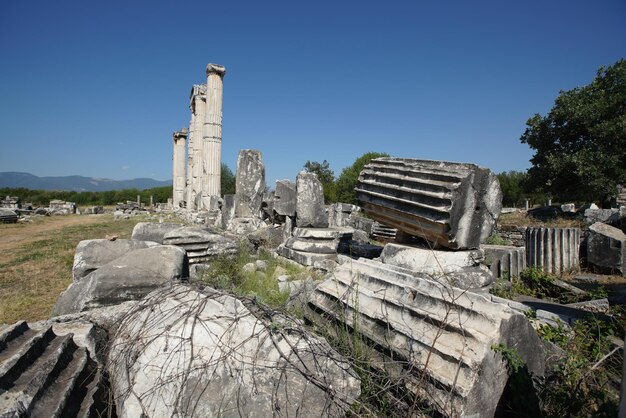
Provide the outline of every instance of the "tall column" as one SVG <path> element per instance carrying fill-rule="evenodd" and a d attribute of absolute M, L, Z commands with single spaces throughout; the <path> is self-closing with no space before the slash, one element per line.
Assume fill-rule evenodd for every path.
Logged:
<path fill-rule="evenodd" d="M 185 148 L 187 136 L 187 128 L 184 128 L 179 131 L 173 133 L 173 207 L 178 208 L 184 200 L 185 185 L 186 181 L 185 170 L 186 165 L 185 162 Z"/>
<path fill-rule="evenodd" d="M 206 85 L 194 85 L 191 91 L 190 100 L 191 119 L 190 124 L 190 137 L 188 151 L 188 172 L 187 176 L 188 180 L 187 197 L 187 208 L 195 210 L 198 209 L 195 204 L 197 195 L 201 193 L 202 189 L 203 163 L 203 128 L 205 120 L 206 98 Z"/>
<path fill-rule="evenodd" d="M 222 128 L 222 108 L 223 86 L 223 77 L 225 74 L 225 67 L 215 64 L 209 63 L 206 68 L 207 79 L 206 92 L 206 113 L 203 132 L 203 185 L 203 196 L 221 196 L 221 150 Z"/>

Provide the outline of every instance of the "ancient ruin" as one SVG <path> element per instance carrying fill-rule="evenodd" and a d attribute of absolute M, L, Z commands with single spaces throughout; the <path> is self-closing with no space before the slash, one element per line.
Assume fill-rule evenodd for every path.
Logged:
<path fill-rule="evenodd" d="M 191 112 L 191 117 L 188 136 L 186 166 L 184 149 L 175 148 L 174 157 L 174 199 L 173 204 L 176 208 L 183 206 L 190 210 L 216 210 L 215 197 L 221 197 L 221 159 L 223 78 L 225 74 L 225 68 L 217 64 L 208 64 L 206 68 L 206 84 L 194 85 L 191 90 L 189 107 Z M 180 168 L 181 160 L 184 168 Z"/>
<path fill-rule="evenodd" d="M 441 247 L 453 249 L 476 249 L 490 234 L 502 207 L 502 196 L 496 176 L 491 171 L 472 164 L 465 164 L 436 161 L 394 158 L 378 158 L 371 161 L 360 174 L 357 186 L 357 197 L 365 212 L 375 220 L 398 229 L 407 234 L 423 238 L 435 247 Z"/>
<path fill-rule="evenodd" d="M 173 203 L 174 207 L 180 207 L 185 202 L 185 192 L 186 180 L 185 147 L 187 136 L 187 128 L 184 128 L 179 131 L 173 133 Z"/>
<path fill-rule="evenodd" d="M 546 228 L 539 227 L 535 228 L 527 228 L 526 233 L 526 249 L 527 265 L 538 268 L 546 272 L 556 274 L 567 271 L 575 271 L 579 269 L 580 229 L 576 228 Z"/>
<path fill-rule="evenodd" d="M 587 221 L 596 220 L 585 239 L 578 228 L 498 226 L 506 245 L 486 245 L 502 209 L 502 193 L 496 176 L 490 170 L 471 164 L 389 157 L 374 159 L 360 172 L 355 192 L 359 205 L 324 202 L 324 189 L 316 174 L 303 171 L 267 187 L 262 151 L 242 148 L 238 153 L 234 194 L 221 195 L 221 166 L 223 65 L 207 64 L 206 83 L 191 87 L 189 127 L 173 133 L 173 197 L 167 208 L 172 218 L 136 223 L 130 239 L 97 239 L 81 241 L 76 248 L 70 285 L 58 296 L 50 320 L 0 327 L 0 416 L 114 416 L 333 417 L 377 413 L 367 408 L 380 402 L 392 416 L 492 417 L 507 413 L 507 400 L 520 384 L 527 384 L 529 410 L 540 407 L 532 386 L 564 352 L 550 342 L 543 341 L 535 330 L 548 325 L 567 333 L 591 310 L 607 315 L 609 299 L 563 304 L 543 301 L 524 294 L 510 301 L 492 290 L 512 289 L 527 265 L 555 274 L 578 269 L 583 238 L 589 265 L 624 274 L 626 239 L 621 229 L 609 225 L 617 210 L 589 209 Z M 139 198 L 118 204 L 115 218 L 126 217 L 145 208 Z M 555 278 L 556 288 L 579 295 L 587 292 Z M 51 202 L 51 211 L 71 210 L 72 202 Z M 0 221 L 13 221 L 13 211 L 1 209 Z M 376 397 L 374 404 L 362 402 L 363 391 Z"/>

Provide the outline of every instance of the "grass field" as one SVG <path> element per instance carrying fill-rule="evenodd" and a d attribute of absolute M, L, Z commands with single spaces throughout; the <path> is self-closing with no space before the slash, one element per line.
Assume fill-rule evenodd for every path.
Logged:
<path fill-rule="evenodd" d="M 112 215 L 69 215 L 67 216 L 37 217 L 32 222 L 15 224 L 0 224 L 0 323 L 12 323 L 20 319 L 34 321 L 48 318 L 52 307 L 59 295 L 72 281 L 71 274 L 74 252 L 79 240 L 104 238 L 108 235 L 116 235 L 120 238 L 129 238 L 136 223 L 145 219 L 137 217 L 126 220 L 114 220 Z"/>

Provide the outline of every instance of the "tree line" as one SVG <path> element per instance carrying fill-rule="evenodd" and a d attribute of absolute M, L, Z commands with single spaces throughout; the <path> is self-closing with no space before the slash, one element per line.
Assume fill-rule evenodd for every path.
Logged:
<path fill-rule="evenodd" d="M 19 197 L 21 204 L 30 203 L 34 206 L 47 206 L 51 200 L 60 200 L 77 203 L 77 205 L 90 206 L 108 206 L 123 202 L 135 201 L 139 195 L 142 203 L 148 204 L 151 196 L 154 203 L 166 203 L 173 195 L 173 189 L 171 185 L 141 190 L 135 188 L 95 192 L 87 191 L 40 190 L 33 190 L 25 188 L 0 188 L 0 199 L 4 199 L 6 196 Z M 235 194 L 235 177 L 232 171 L 226 164 L 222 163 L 221 172 L 221 180 L 222 190 L 224 194 Z"/>

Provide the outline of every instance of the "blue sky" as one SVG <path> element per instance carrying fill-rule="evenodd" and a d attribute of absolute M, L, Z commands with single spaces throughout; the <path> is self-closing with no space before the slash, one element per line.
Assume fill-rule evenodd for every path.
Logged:
<path fill-rule="evenodd" d="M 530 115 L 549 111 L 559 91 L 590 83 L 600 65 L 610 65 L 626 54 L 626 3 L 622 0 L 592 1 L 387 1 L 179 1 L 32 1 L 2 0 L 0 4 L 0 171 L 24 171 L 39 175 L 80 175 L 118 179 L 150 177 L 162 180 L 171 178 L 172 132 L 189 124 L 189 94 L 192 84 L 206 82 L 204 69 L 208 61 L 225 65 L 222 158 L 234 171 L 238 149 L 250 148 L 262 150 L 270 187 L 277 178 L 294 178 L 307 160 L 328 160 L 336 175 L 366 151 L 378 151 L 401 157 L 471 162 L 499 171 L 528 169 L 532 151 L 518 140 Z"/>

